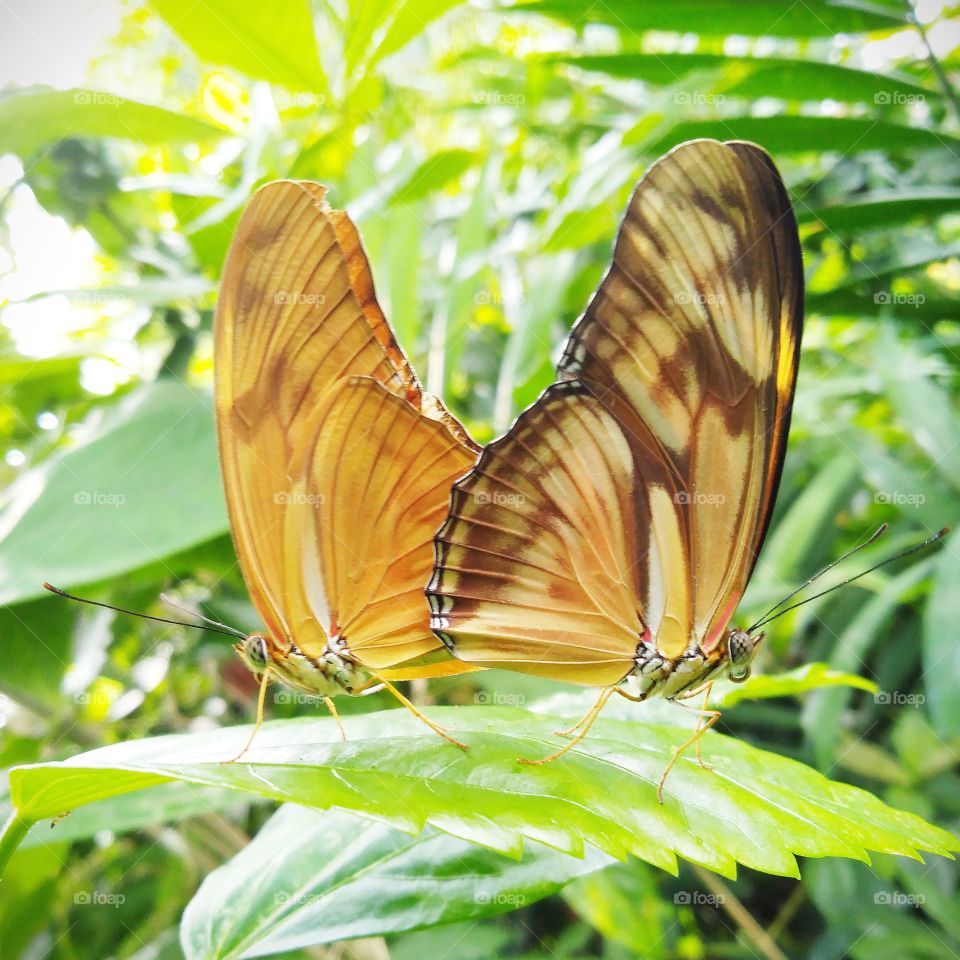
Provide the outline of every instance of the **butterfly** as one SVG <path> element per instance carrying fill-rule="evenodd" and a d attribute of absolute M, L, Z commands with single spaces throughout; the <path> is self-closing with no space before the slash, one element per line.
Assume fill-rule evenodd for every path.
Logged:
<path fill-rule="evenodd" d="M 414 710 L 388 679 L 443 675 L 472 669 L 450 657 L 429 627 L 429 609 L 422 593 L 433 564 L 432 537 L 445 516 L 451 484 L 475 464 L 478 448 L 440 400 L 424 393 L 376 300 L 371 271 L 356 228 L 346 213 L 331 209 L 320 184 L 280 180 L 261 187 L 242 214 L 225 262 L 215 320 L 214 381 L 220 460 L 233 540 L 247 588 L 266 630 L 246 636 L 235 649 L 262 680 L 258 721 L 269 676 L 324 699 L 339 693 L 360 694 L 381 683 Z"/>
<path fill-rule="evenodd" d="M 751 143 L 697 140 L 680 145 L 653 165 L 635 188 L 615 243 L 612 265 L 568 338 L 554 382 L 503 437 L 490 444 L 469 473 L 454 485 L 448 517 L 435 538 L 435 567 L 427 589 L 433 628 L 453 654 L 464 662 L 604 688 L 590 712 L 568 733 L 581 732 L 547 762 L 578 743 L 613 692 L 638 700 L 658 696 L 679 701 L 705 693 L 698 732 L 675 753 L 670 766 L 720 715 L 705 709 L 710 682 L 724 672 L 733 680 L 745 680 L 763 635 L 728 626 L 754 568 L 769 525 L 782 469 L 797 373 L 803 314 L 802 262 L 795 218 L 782 180 L 768 154 Z"/>

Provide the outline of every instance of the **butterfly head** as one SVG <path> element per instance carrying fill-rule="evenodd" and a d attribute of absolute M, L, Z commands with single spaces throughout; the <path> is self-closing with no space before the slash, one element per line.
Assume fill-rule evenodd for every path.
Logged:
<path fill-rule="evenodd" d="M 738 683 L 743 682 L 751 676 L 751 664 L 757 648 L 764 638 L 764 634 L 753 635 L 747 631 L 735 628 L 730 631 L 727 642 L 727 676 L 730 681 Z"/>

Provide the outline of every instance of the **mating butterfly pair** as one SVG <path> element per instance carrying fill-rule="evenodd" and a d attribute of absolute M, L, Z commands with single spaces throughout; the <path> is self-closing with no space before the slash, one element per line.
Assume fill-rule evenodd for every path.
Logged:
<path fill-rule="evenodd" d="M 482 454 L 439 400 L 424 393 L 375 299 L 370 269 L 352 221 L 326 204 L 322 186 L 281 180 L 259 190 L 240 221 L 225 267 L 216 321 L 215 382 L 221 460 L 233 534 L 246 584 L 267 629 L 237 646 L 253 671 L 320 695 L 355 693 L 395 680 L 498 667 L 603 688 L 581 731 L 614 691 L 634 698 L 691 696 L 720 671 L 743 680 L 760 638 L 728 625 L 747 584 L 770 521 L 785 451 L 802 325 L 802 264 L 795 220 L 785 188 L 768 154 L 750 143 L 701 140 L 681 145 L 655 164 L 638 184 L 617 238 L 612 265 L 566 344 L 555 384 Z"/>

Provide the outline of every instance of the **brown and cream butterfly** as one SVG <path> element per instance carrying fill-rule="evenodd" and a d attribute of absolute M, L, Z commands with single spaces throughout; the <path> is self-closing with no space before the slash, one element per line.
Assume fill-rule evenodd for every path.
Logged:
<path fill-rule="evenodd" d="M 745 679 L 762 635 L 728 626 L 756 562 L 771 517 L 785 453 L 798 361 L 803 309 L 802 263 L 795 219 L 786 190 L 769 155 L 751 143 L 702 140 L 682 144 L 653 165 L 637 185 L 618 235 L 612 265 L 569 338 L 558 369 L 558 379 L 454 487 L 449 515 L 435 539 L 436 565 L 428 588 L 433 628 L 455 656 L 476 666 L 499 667 L 604 689 L 574 738 L 548 761 L 577 743 L 610 695 L 616 692 L 637 700 L 657 696 L 681 700 L 703 691 L 723 671 L 733 680 Z"/>
<path fill-rule="evenodd" d="M 429 610 L 422 591 L 433 564 L 432 537 L 446 514 L 451 483 L 475 463 L 478 449 L 438 399 L 425 394 L 375 299 L 372 275 L 356 229 L 346 214 L 329 208 L 322 185 L 282 180 L 260 188 L 242 215 L 226 260 L 215 321 L 215 402 L 222 472 L 236 552 L 252 600 L 267 629 L 247 637 L 236 648 L 251 669 L 263 677 L 260 703 L 269 676 L 312 694 L 361 693 L 382 682 L 409 706 L 388 679 L 443 675 L 473 669 L 450 657 L 429 627 Z"/>

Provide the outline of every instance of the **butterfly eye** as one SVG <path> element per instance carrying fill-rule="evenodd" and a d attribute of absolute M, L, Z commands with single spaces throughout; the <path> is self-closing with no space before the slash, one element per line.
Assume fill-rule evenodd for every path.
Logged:
<path fill-rule="evenodd" d="M 729 666 L 727 672 L 728 679 L 734 682 L 743 682 L 748 679 L 751 673 L 750 663 L 753 658 L 759 639 L 742 630 L 732 630 L 728 640 L 728 656 Z"/>
<path fill-rule="evenodd" d="M 242 657 L 254 672 L 261 672 L 268 664 L 268 651 L 265 638 L 257 634 L 252 634 L 245 639 L 242 649 Z"/>

